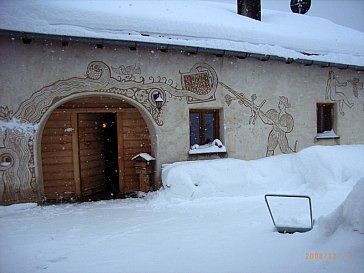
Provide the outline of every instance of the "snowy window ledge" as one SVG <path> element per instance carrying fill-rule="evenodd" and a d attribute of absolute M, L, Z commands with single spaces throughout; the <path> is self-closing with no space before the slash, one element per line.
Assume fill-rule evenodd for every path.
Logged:
<path fill-rule="evenodd" d="M 336 139 L 341 138 L 333 131 L 335 130 L 331 130 L 329 131 L 325 131 L 322 133 L 318 133 L 316 137 L 314 137 L 318 140 L 323 139 Z"/>
<path fill-rule="evenodd" d="M 222 153 L 226 153 L 226 148 L 219 139 L 215 139 L 213 142 L 205 145 L 199 145 L 197 144 L 193 145 L 189 151 L 189 155 L 211 154 Z"/>

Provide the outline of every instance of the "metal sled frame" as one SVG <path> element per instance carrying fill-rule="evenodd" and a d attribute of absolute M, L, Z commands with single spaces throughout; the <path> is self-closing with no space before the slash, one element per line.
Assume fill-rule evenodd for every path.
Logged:
<path fill-rule="evenodd" d="M 279 233 L 284 233 L 305 232 L 309 231 L 313 228 L 312 209 L 311 203 L 311 199 L 309 196 L 301 195 L 294 195 L 276 194 L 266 194 L 265 197 L 265 201 L 267 205 L 270 215 L 274 224 L 274 225 Z M 277 226 L 274 219 L 273 215 L 268 202 L 267 197 L 274 197 L 293 198 L 304 198 L 308 199 L 309 203 L 310 213 L 310 219 L 311 225 L 312 226 L 303 228 L 299 227 Z"/>

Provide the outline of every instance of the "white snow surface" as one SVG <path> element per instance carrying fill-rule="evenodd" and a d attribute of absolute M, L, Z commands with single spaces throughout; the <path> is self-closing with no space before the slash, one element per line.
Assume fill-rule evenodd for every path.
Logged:
<path fill-rule="evenodd" d="M 333 233 L 341 226 L 348 226 L 354 230 L 356 230 L 363 234 L 364 234 L 364 178 L 363 178 L 357 182 L 353 189 L 345 200 L 334 212 L 327 216 L 319 217 L 318 222 L 319 226 L 323 228 L 327 234 L 331 235 Z"/>
<path fill-rule="evenodd" d="M 333 138 L 338 138 L 337 134 L 335 133 L 333 129 L 330 129 L 332 130 L 321 132 L 323 133 L 318 133 L 316 137 L 318 139 Z"/>
<path fill-rule="evenodd" d="M 187 46 L 245 52 L 277 56 L 285 58 L 304 59 L 349 65 L 364 66 L 364 33 L 353 29 L 338 25 L 326 19 L 310 16 L 262 9 L 262 21 L 258 21 L 236 14 L 236 3 L 224 3 L 213 1 L 189 0 L 182 1 L 172 0 L 151 0 L 147 1 L 139 0 L 106 0 L 102 1 L 88 0 L 73 1 L 69 0 L 58 1 L 34 0 L 1 0 L 0 5 L 0 29 L 39 33 L 130 41 L 136 41 Z"/>
<path fill-rule="evenodd" d="M 15 119 L 17 118 L 12 118 L 12 119 L 8 121 L 4 121 L 0 120 L 0 134 L 3 133 L 7 130 L 11 130 L 16 133 L 21 135 L 25 135 L 31 137 L 33 136 L 35 131 L 38 130 L 39 125 L 37 124 L 30 123 L 26 122 L 20 122 L 22 121 Z"/>
<path fill-rule="evenodd" d="M 320 192 L 326 192 L 329 188 L 347 181 L 355 182 L 364 175 L 364 145 L 326 147 L 314 146 L 292 154 L 282 155 L 256 160 L 247 161 L 235 159 L 222 159 L 199 161 L 179 162 L 167 165 L 163 170 L 162 179 L 168 196 L 173 196 L 183 199 L 193 199 L 214 196 L 224 197 L 231 196 L 249 196 L 268 193 L 280 193 L 293 194 L 298 191 L 302 194 L 316 194 Z"/>
<path fill-rule="evenodd" d="M 226 152 L 226 148 L 221 141 L 222 140 L 216 139 L 210 143 L 202 145 L 198 145 L 198 144 L 193 145 L 189 151 L 190 156 L 191 155 L 196 154 L 218 153 L 224 153 Z"/>
<path fill-rule="evenodd" d="M 177 163 L 166 166 L 163 172 L 165 188 L 147 195 L 143 198 L 42 206 L 31 204 L 22 204 L 0 207 L 0 273 L 74 272 L 107 273 L 126 272 L 209 272 L 280 272 L 364 272 L 364 236 L 363 232 L 364 220 L 363 213 L 364 187 L 364 145 L 343 146 L 319 146 L 311 147 L 294 154 L 276 156 L 252 161 L 228 159 Z M 264 193 L 307 194 L 312 198 L 313 217 L 317 220 L 312 230 L 305 233 L 281 234 L 276 232 L 264 200 Z"/>
<path fill-rule="evenodd" d="M 149 154 L 147 153 L 142 153 L 138 154 L 131 158 L 131 160 L 134 160 L 138 158 L 139 157 L 140 157 L 147 161 L 151 161 L 155 160 L 155 158 Z"/>

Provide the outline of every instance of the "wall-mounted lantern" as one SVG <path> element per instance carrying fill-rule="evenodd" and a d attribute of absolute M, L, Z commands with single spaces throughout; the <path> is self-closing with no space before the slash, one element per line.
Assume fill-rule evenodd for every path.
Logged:
<path fill-rule="evenodd" d="M 157 109 L 160 111 L 162 107 L 164 101 L 161 96 L 160 92 L 157 92 L 153 94 L 153 98 L 155 101 Z"/>

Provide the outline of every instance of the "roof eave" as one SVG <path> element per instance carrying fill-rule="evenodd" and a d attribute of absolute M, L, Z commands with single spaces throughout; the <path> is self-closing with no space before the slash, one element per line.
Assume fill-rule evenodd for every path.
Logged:
<path fill-rule="evenodd" d="M 299 59 L 287 58 L 279 56 L 255 53 L 247 52 L 218 49 L 202 47 L 160 43 L 136 41 L 98 38 L 92 38 L 86 37 L 51 34 L 47 34 L 0 29 L 0 36 L 9 36 L 15 38 L 44 40 L 77 43 L 83 43 L 99 45 L 118 46 L 127 47 L 131 49 L 142 48 L 150 48 L 162 51 L 162 52 L 173 51 L 181 51 L 188 52 L 192 54 L 203 53 L 212 54 L 219 57 L 226 56 L 234 56 L 240 59 L 244 59 L 248 57 L 258 59 L 262 61 L 266 61 L 270 60 L 281 61 L 289 64 L 292 63 L 298 63 L 307 66 L 315 65 L 323 67 L 333 67 L 341 69 L 350 69 L 360 71 L 364 71 L 364 66 L 360 66 L 337 63 L 326 62 L 307 59 Z"/>

